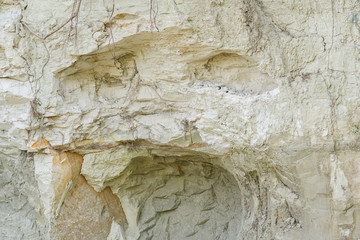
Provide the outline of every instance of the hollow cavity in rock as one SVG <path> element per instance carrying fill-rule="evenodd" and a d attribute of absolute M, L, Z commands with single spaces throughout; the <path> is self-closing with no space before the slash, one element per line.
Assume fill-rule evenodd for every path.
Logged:
<path fill-rule="evenodd" d="M 124 205 L 124 210 L 127 214 L 128 219 L 136 219 L 136 226 L 128 226 L 136 229 L 138 239 L 170 239 L 174 240 L 181 239 L 235 239 L 241 227 L 241 201 L 240 190 L 234 177 L 224 169 L 207 162 L 196 159 L 187 159 L 163 157 L 157 157 L 153 159 L 134 159 L 119 178 L 110 183 L 114 191 L 118 193 L 123 202 L 128 202 L 131 209 L 137 209 L 131 212 L 137 216 L 129 216 L 129 210 Z M 134 232 L 128 229 L 126 235 L 131 238 Z"/>

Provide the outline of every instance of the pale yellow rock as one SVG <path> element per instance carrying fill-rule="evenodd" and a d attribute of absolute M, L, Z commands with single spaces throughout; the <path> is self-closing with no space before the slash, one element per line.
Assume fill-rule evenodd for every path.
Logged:
<path fill-rule="evenodd" d="M 356 239 L 360 237 L 359 153 L 360 115 L 359 48 L 359 3 L 354 0 L 335 1 L 249 0 L 186 0 L 82 1 L 77 15 L 72 9 L 81 1 L 25 0 L 26 1 L 0 1 L 0 239 L 147 239 L 312 239 Z M 91 218 L 93 224 L 85 224 Z M 72 188 L 66 187 L 71 180 Z M 175 229 L 181 225 L 182 232 Z"/>

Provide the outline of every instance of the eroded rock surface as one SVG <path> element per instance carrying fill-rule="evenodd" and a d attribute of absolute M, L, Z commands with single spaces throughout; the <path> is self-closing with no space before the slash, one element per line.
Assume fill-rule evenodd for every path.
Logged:
<path fill-rule="evenodd" d="M 7 239 L 241 239 L 360 239 L 359 152 L 360 115 L 359 52 L 359 3 L 354 0 L 335 1 L 245 0 L 199 0 L 73 1 L 40 0 L 8 1 L 0 1 L 0 239 Z"/>
<path fill-rule="evenodd" d="M 93 154 L 85 159 L 82 171 L 90 183 L 92 179 L 102 179 L 105 186 L 109 186 L 120 198 L 123 202 L 127 202 L 127 207 L 134 210 L 126 212 L 127 219 L 137 220 L 130 223 L 128 229 L 124 229 L 125 235 L 131 239 L 134 235 L 141 239 L 235 239 L 240 231 L 242 222 L 242 195 L 236 180 L 230 173 L 200 156 L 172 157 L 158 157 L 154 158 L 139 156 L 134 152 L 133 158 L 123 170 L 117 170 L 118 175 L 109 179 L 107 172 L 108 167 L 100 167 L 91 161 L 95 156 L 98 161 L 104 161 L 110 155 L 104 154 Z M 124 162 L 122 158 L 116 160 L 113 164 Z"/>

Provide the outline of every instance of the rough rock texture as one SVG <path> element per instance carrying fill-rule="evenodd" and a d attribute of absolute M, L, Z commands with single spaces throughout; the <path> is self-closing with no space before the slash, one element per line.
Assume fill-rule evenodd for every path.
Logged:
<path fill-rule="evenodd" d="M 359 3 L 354 0 L 329 1 L 257 0 L 158 0 L 110 1 L 2 0 L 0 4 L 0 228 L 0 239 L 250 239 L 360 239 L 359 155 L 360 111 L 359 52 L 360 48 Z"/>
<path fill-rule="evenodd" d="M 217 160 L 196 155 L 173 157 L 166 156 L 153 158 L 148 156 L 142 156 L 137 152 L 131 152 L 135 158 L 124 168 L 120 169 L 116 168 L 116 176 L 112 172 L 107 166 L 112 165 L 108 160 L 109 155 L 116 163 L 127 157 L 120 158 L 118 152 L 86 154 L 82 169 L 82 173 L 92 185 L 108 186 L 120 197 L 122 204 L 126 203 L 125 209 L 128 220 L 133 219 L 124 235 L 126 239 L 135 237 L 139 239 L 235 239 L 239 233 L 244 218 L 242 196 L 238 185 L 234 177 L 228 172 L 216 165 Z M 102 183 L 95 182 L 102 178 Z M 128 211 L 132 208 L 136 211 Z"/>

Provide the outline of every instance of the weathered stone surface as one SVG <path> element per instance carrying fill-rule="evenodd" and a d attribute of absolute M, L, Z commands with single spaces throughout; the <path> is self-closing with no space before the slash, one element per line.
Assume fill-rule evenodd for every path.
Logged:
<path fill-rule="evenodd" d="M 129 223 L 129 228 L 123 230 L 126 239 L 138 236 L 140 240 L 152 238 L 159 239 L 165 238 L 174 239 L 197 239 L 201 238 L 212 239 L 235 239 L 241 227 L 242 199 L 240 190 L 234 177 L 219 166 L 214 166 L 211 161 L 198 156 L 178 157 L 162 157 L 150 158 L 146 156 L 136 156 L 136 151 L 131 162 L 127 161 L 127 166 L 120 171 L 117 179 L 106 183 L 123 201 L 130 205 L 126 207 L 135 210 L 126 214 L 127 219 L 136 219 L 136 222 Z M 91 165 L 92 157 L 86 158 L 83 167 L 87 166 L 87 179 L 92 179 L 105 168 L 97 165 Z M 89 154 L 95 156 L 99 160 L 106 159 L 108 155 Z M 103 179 L 107 179 L 105 174 Z"/>
<path fill-rule="evenodd" d="M 0 199 L 0 239 L 199 239 L 356 239 L 360 237 L 359 166 L 360 90 L 359 79 L 359 4 L 354 0 L 335 1 L 247 0 L 199 0 L 73 1 L 39 0 L 9 1 L 0 1 Z"/>
<path fill-rule="evenodd" d="M 80 173 L 83 160 L 81 155 L 72 153 L 53 153 L 52 157 L 42 154 L 38 154 L 36 159 L 35 170 L 37 180 L 40 189 L 41 199 L 46 208 L 44 214 L 52 225 L 50 227 L 50 238 L 69 239 L 104 239 L 108 236 L 113 220 L 124 226 L 127 225 L 126 220 L 119 198 L 113 194 L 109 188 L 105 189 L 99 193 L 94 190 Z"/>

